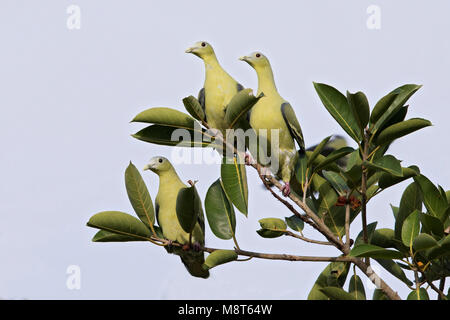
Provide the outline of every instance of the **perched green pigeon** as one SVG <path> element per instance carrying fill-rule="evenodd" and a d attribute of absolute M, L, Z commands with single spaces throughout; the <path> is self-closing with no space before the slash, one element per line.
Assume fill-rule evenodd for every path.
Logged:
<path fill-rule="evenodd" d="M 279 95 L 275 84 L 272 69 L 268 59 L 261 52 L 255 52 L 249 55 L 241 57 L 240 60 L 244 61 L 254 68 L 257 74 L 258 80 L 258 90 L 257 95 L 264 93 L 264 96 L 253 106 L 250 116 L 250 124 L 260 138 L 266 139 L 270 145 L 271 139 L 271 129 L 279 129 L 279 147 L 278 154 L 270 154 L 278 160 L 279 168 L 278 172 L 273 172 L 284 182 L 283 193 L 286 196 L 291 193 L 290 182 L 293 176 L 296 162 L 300 153 L 305 153 L 305 146 L 302 131 L 292 106 Z M 296 149 L 295 142 L 299 145 L 300 151 Z"/>
<path fill-rule="evenodd" d="M 159 176 L 159 188 L 155 203 L 156 216 L 158 223 L 162 230 L 164 237 L 170 241 L 175 241 L 182 245 L 189 244 L 189 234 L 183 230 L 178 220 L 176 210 L 176 203 L 178 192 L 182 189 L 187 187 L 180 179 L 174 168 L 167 158 L 157 156 L 152 158 L 148 164 L 144 168 L 144 170 L 151 170 Z M 205 231 L 204 222 L 200 217 L 192 232 L 192 242 L 194 245 L 194 250 L 188 250 L 178 247 L 171 248 L 167 251 L 179 255 L 183 263 L 191 275 L 196 277 L 209 278 L 209 271 L 204 270 L 202 266 L 204 262 L 204 252 L 195 250 L 199 245 L 203 246 L 205 242 Z"/>
<path fill-rule="evenodd" d="M 203 88 L 199 91 L 198 99 L 204 110 L 206 117 L 206 121 L 210 127 L 221 131 L 224 136 L 227 125 L 224 118 L 227 105 L 237 92 L 238 92 L 245 88 L 234 79 L 223 69 L 219 63 L 212 47 L 208 42 L 201 41 L 196 43 L 185 51 L 187 53 L 191 53 L 202 59 L 205 65 L 205 79 Z"/>

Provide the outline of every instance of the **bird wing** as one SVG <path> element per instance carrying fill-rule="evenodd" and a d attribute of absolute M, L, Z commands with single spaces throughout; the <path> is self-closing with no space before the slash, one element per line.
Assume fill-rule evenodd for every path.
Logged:
<path fill-rule="evenodd" d="M 205 88 L 202 88 L 199 92 L 198 96 L 198 100 L 200 104 L 202 107 L 203 111 L 205 115 L 205 117 L 204 121 L 207 122 L 206 116 L 205 97 Z"/>
<path fill-rule="evenodd" d="M 239 83 L 237 83 L 237 92 L 241 92 L 240 91 L 245 89 L 244 86 L 243 86 Z M 251 110 L 251 108 L 247 113 L 246 119 L 249 123 L 250 122 Z"/>
<path fill-rule="evenodd" d="M 281 112 L 284 120 L 288 128 L 291 135 L 297 142 L 301 150 L 304 151 L 305 149 L 304 139 L 300 125 L 294 111 L 292 107 L 288 102 L 285 102 L 281 104 Z"/>
<path fill-rule="evenodd" d="M 158 201 L 156 198 L 155 203 L 155 214 L 158 225 L 161 226 L 159 220 L 159 212 L 160 206 Z"/>

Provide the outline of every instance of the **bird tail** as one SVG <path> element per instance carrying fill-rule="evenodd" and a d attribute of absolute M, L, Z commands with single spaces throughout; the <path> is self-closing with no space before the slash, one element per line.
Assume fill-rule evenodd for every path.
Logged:
<path fill-rule="evenodd" d="M 332 152 L 348 145 L 346 140 L 343 136 L 337 135 L 333 135 L 323 148 L 320 154 L 324 156 L 327 156 Z M 345 167 L 347 163 L 348 159 L 347 155 L 346 157 L 341 158 L 337 161 L 337 165 L 341 167 Z M 306 151 L 312 151 L 319 145 L 317 144 L 316 144 L 306 149 Z"/>
<path fill-rule="evenodd" d="M 209 271 L 203 269 L 204 257 L 204 253 L 202 252 L 196 252 L 188 251 L 180 254 L 180 256 L 181 260 L 188 271 L 192 276 L 207 279 L 209 276 Z"/>

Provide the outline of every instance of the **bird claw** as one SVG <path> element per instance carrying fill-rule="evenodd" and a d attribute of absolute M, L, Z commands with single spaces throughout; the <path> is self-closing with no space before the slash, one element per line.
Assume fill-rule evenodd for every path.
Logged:
<path fill-rule="evenodd" d="M 286 182 L 284 186 L 283 185 L 281 192 L 282 190 L 282 194 L 286 197 L 289 196 L 290 192 L 291 192 L 290 187 L 290 186 L 289 182 Z"/>

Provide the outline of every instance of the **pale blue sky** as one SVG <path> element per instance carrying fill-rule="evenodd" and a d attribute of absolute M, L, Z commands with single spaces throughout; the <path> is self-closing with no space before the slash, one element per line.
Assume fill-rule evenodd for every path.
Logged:
<path fill-rule="evenodd" d="M 226 299 L 304 299 L 325 264 L 253 260 L 243 263 L 233 263 L 213 269 L 209 280 L 190 278 L 177 256 L 166 254 L 164 250 L 146 243 L 101 244 L 89 242 L 96 231 L 84 226 L 92 214 L 106 209 L 131 212 L 124 185 L 123 172 L 131 159 L 140 169 L 154 155 L 170 156 L 171 148 L 143 143 L 129 136 L 142 126 L 128 123 L 138 112 L 153 106 L 167 106 L 182 110 L 181 98 L 198 92 L 203 82 L 203 66 L 198 58 L 184 53 L 185 49 L 198 40 L 207 40 L 213 45 L 224 68 L 245 86 L 256 88 L 256 76 L 249 66 L 236 59 L 255 50 L 263 51 L 271 61 L 279 91 L 295 109 L 308 144 L 316 143 L 329 134 L 343 132 L 322 105 L 313 88 L 312 81 L 329 83 L 342 91 L 365 91 L 372 106 L 384 94 L 405 83 L 419 83 L 425 85 L 410 101 L 409 117 L 425 117 L 434 125 L 395 143 L 390 151 L 406 165 L 416 164 L 433 181 L 450 190 L 450 173 L 446 168 L 448 160 L 450 81 L 450 2 L 437 0 L 427 6 L 424 1 L 264 1 L 108 1 L 104 0 L 42 1 L 3 0 L 0 4 L 1 38 L 0 71 L 0 142 L 2 149 L 0 156 L 1 179 L 0 190 L 0 298 L 120 299 L 201 298 Z M 294 239 L 262 239 L 255 232 L 261 217 L 282 217 L 290 215 L 262 189 L 254 172 L 249 170 L 249 219 L 237 214 L 237 234 L 242 249 L 309 255 L 336 255 L 336 250 L 306 244 Z M 402 183 L 379 196 L 369 207 L 368 222 L 378 221 L 378 227 L 392 227 L 393 221 L 389 203 L 398 204 L 406 183 Z M 183 180 L 197 179 L 201 196 L 219 175 L 219 166 L 181 165 L 176 168 Z M 79 264 L 81 271 L 81 290 L 68 290 L 66 286 L 66 267 Z M 66 29 L 67 8 L 71 3 L 81 7 L 81 30 Z M 368 30 L 366 8 L 373 3 L 381 8 L 381 30 Z M 405 286 L 382 271 L 381 275 L 405 298 L 409 291 Z M 232 242 L 215 239 L 208 228 L 207 245 L 214 247 L 232 248 Z M 143 175 L 154 198 L 157 191 L 157 177 L 147 172 Z M 320 236 L 306 228 L 305 234 L 316 238 Z M 360 223 L 358 218 L 352 233 L 353 238 Z"/>

